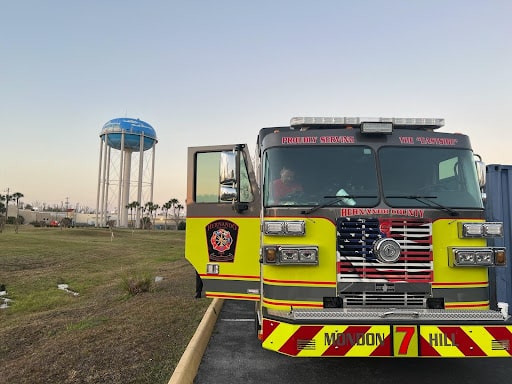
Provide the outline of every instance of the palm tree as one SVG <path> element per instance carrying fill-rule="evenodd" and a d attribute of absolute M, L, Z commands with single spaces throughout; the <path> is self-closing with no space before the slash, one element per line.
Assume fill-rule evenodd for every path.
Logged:
<path fill-rule="evenodd" d="M 176 222 L 176 229 L 178 229 L 178 226 L 180 218 L 180 213 L 183 208 L 184 210 L 184 206 L 180 203 L 178 203 L 176 207 L 178 211 Z"/>
<path fill-rule="evenodd" d="M 175 229 L 179 228 L 178 227 L 179 213 L 180 207 L 179 209 L 180 204 L 179 200 L 175 198 L 173 198 L 169 200 L 169 202 L 173 209 L 173 219 L 175 222 Z M 178 213 L 177 211 L 178 209 Z"/>
<path fill-rule="evenodd" d="M 144 205 L 145 211 L 146 209 L 149 213 L 149 220 L 152 225 L 153 227 L 154 225 L 153 212 L 157 212 L 156 211 L 159 207 L 160 209 L 159 205 L 155 204 L 152 202 L 148 202 Z M 152 226 L 149 226 L 149 230 L 151 227 Z"/>
<path fill-rule="evenodd" d="M 18 233 L 19 217 L 19 200 L 24 196 L 23 194 L 19 192 L 16 192 L 12 194 L 11 199 L 16 201 L 17 213 L 16 212 L 15 227 L 15 232 Z"/>
<path fill-rule="evenodd" d="M 180 216 L 181 209 L 182 210 L 184 209 L 184 207 L 180 202 L 177 206 L 178 212 L 178 219 Z"/>
<path fill-rule="evenodd" d="M 6 196 L 1 194 L 0 195 L 0 214 L 4 213 L 6 209 L 6 205 L 2 202 L 6 201 Z"/>
<path fill-rule="evenodd" d="M 158 204 L 152 204 L 150 212 L 154 212 L 153 217 L 153 227 L 154 229 L 156 217 L 157 211 L 160 207 Z"/>
<path fill-rule="evenodd" d="M 140 205 L 141 204 L 137 201 L 133 201 L 127 205 L 126 204 L 126 208 L 130 210 L 130 215 L 132 228 L 134 228 L 135 227 L 133 219 L 133 210 L 138 208 Z"/>
<path fill-rule="evenodd" d="M 144 216 L 147 209 L 147 202 L 144 206 L 142 205 L 139 206 L 139 209 L 141 213 L 140 216 L 140 228 L 143 229 L 145 228 L 145 222 L 146 224 L 145 218 Z"/>
<path fill-rule="evenodd" d="M 9 195 L 7 192 L 7 195 L 0 195 L 0 201 L 5 201 L 4 210 L 6 219 L 7 219 L 8 213 L 8 208 L 9 202 L 14 200 L 12 195 Z"/>
<path fill-rule="evenodd" d="M 167 227 L 167 222 L 168 212 L 172 207 L 172 203 L 169 201 L 164 204 L 163 203 L 162 209 L 164 210 L 165 214 L 165 218 L 164 231 Z"/>
<path fill-rule="evenodd" d="M 0 233 L 2 233 L 5 221 L 5 219 L 3 213 L 7 211 L 6 205 L 3 202 L 7 199 L 5 195 L 1 195 L 0 193 Z"/>
<path fill-rule="evenodd" d="M 144 228 L 150 229 L 151 217 L 153 203 L 151 202 L 146 202 L 143 208 L 143 211 L 149 213 L 149 218 L 148 216 L 147 221 L 143 216 Z"/>

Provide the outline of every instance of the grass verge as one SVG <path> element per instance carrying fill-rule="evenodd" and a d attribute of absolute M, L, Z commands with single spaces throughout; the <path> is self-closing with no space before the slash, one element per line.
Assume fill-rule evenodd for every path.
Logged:
<path fill-rule="evenodd" d="M 0 237 L 0 283 L 6 286 L 7 296 L 11 301 L 8 308 L 0 309 L 0 383 L 167 383 L 180 358 L 209 304 L 209 299 L 194 300 L 195 278 L 193 269 L 184 258 L 184 231 L 137 231 L 116 229 L 112 238 L 110 230 L 92 228 L 84 229 L 34 228 L 23 225 L 16 234 L 13 227 L 6 226 Z"/>

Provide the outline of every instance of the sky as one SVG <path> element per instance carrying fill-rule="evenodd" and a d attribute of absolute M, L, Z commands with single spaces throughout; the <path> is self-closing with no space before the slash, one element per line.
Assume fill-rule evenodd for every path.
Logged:
<path fill-rule="evenodd" d="M 309 0 L 212 0 L 82 0 L 0 0 L 0 194 L 22 192 L 23 203 L 96 207 L 101 129 L 106 122 L 117 117 L 139 118 L 154 127 L 158 138 L 155 154 L 154 203 L 161 205 L 173 197 L 185 203 L 187 146 L 246 143 L 254 147 L 259 128 L 288 125 L 293 116 L 438 117 L 447 120 L 442 132 L 461 132 L 469 135 L 474 149 L 487 164 L 512 164 L 510 114 L 512 103 L 512 2 L 508 0 Z"/>

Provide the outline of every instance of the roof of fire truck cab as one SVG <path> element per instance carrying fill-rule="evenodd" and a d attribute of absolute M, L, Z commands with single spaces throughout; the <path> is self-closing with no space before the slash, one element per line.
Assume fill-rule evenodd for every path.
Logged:
<path fill-rule="evenodd" d="M 370 133 L 369 134 L 363 133 L 359 129 L 362 123 L 367 123 L 366 119 L 370 120 L 372 118 L 358 118 L 359 124 L 352 123 L 354 118 L 336 118 L 339 119 L 346 119 L 345 123 L 332 123 L 332 118 L 323 118 L 325 123 L 319 124 L 310 124 L 302 126 L 295 120 L 304 118 L 293 118 L 298 125 L 293 126 L 281 126 L 260 128 L 256 143 L 259 151 L 269 146 L 274 146 L 279 142 L 272 138 L 270 142 L 264 139 L 270 135 L 275 133 L 279 136 L 285 135 L 302 136 L 308 131 L 315 131 L 320 130 L 327 131 L 332 130 L 334 135 L 335 129 L 339 132 L 344 130 L 348 131 L 352 129 L 352 134 L 360 138 L 367 137 L 372 142 L 377 143 L 370 137 L 398 137 L 399 135 L 380 134 Z M 388 120 L 392 120 L 393 130 L 407 131 L 410 136 L 415 138 L 419 136 L 418 141 L 424 144 L 421 140 L 425 136 L 429 141 L 428 137 L 432 137 L 440 142 L 445 138 L 449 140 L 455 136 L 457 137 L 455 147 L 460 148 L 472 149 L 469 138 L 466 134 L 458 132 L 440 132 L 436 130 L 444 125 L 444 119 L 401 119 L 397 118 L 390 119 L 380 118 L 384 122 L 389 124 Z M 435 147 L 436 142 L 427 142 Z M 310 118 L 313 119 L 321 119 L 319 118 Z M 390 142 L 385 145 L 392 144 Z"/>
<path fill-rule="evenodd" d="M 293 130 L 288 126 L 285 126 L 283 127 L 273 127 L 261 128 L 258 135 L 257 139 L 257 143 L 258 147 L 261 147 L 263 140 L 265 136 L 271 133 L 285 131 L 289 131 Z"/>
<path fill-rule="evenodd" d="M 290 126 L 270 127 L 260 129 L 257 144 L 261 145 L 265 136 L 270 133 L 277 132 L 301 130 L 299 131 L 319 129 L 347 129 L 359 127 L 364 123 L 392 123 L 394 129 L 414 129 L 426 131 L 430 131 L 438 129 L 445 125 L 445 120 L 441 118 L 400 118 L 368 117 L 294 117 L 290 119 Z"/>

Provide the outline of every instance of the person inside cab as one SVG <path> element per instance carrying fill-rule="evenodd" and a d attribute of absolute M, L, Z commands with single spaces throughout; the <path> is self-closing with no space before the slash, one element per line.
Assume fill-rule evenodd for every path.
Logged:
<path fill-rule="evenodd" d="M 293 194 L 302 192 L 303 188 L 301 184 L 296 181 L 295 176 L 295 172 L 291 169 L 285 166 L 280 170 L 280 178 L 273 181 L 272 186 L 272 195 L 274 203 L 278 204 L 283 202 L 287 200 Z"/>

